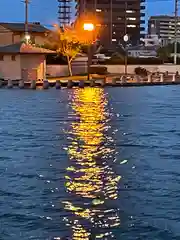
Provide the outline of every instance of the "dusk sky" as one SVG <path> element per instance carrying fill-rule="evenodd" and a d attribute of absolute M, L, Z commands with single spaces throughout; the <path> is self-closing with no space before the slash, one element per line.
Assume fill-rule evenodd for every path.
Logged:
<path fill-rule="evenodd" d="M 58 0 L 32 0 L 30 1 L 29 10 L 29 21 L 39 21 L 43 24 L 51 25 L 52 24 L 57 23 Z M 24 21 L 24 5 L 22 1 L 20 0 L 0 0 L 0 21 L 3 22 L 20 22 Z M 174 8 L 174 1 L 172 0 L 163 0 L 165 1 L 159 0 L 160 1 L 153 0 L 149 0 L 146 4 L 146 18 L 147 20 L 150 15 L 167 14 L 173 14 Z"/>

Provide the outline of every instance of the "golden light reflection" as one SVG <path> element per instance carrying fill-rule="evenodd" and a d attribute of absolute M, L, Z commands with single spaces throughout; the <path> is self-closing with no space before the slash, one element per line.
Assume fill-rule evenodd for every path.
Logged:
<path fill-rule="evenodd" d="M 113 144 L 113 140 L 109 133 L 109 127 L 110 115 L 107 109 L 107 102 L 103 89 L 95 88 L 86 88 L 84 89 L 76 89 L 73 93 L 71 101 L 71 106 L 76 120 L 72 122 L 71 129 L 68 133 L 68 139 L 72 140 L 67 150 L 70 161 L 70 165 L 67 169 L 67 174 L 65 177 L 65 184 L 70 200 L 63 202 L 65 209 L 71 213 L 72 219 L 68 219 L 67 224 L 71 226 L 73 240 L 88 239 L 112 239 L 113 237 L 112 228 L 118 227 L 120 224 L 120 220 L 118 215 L 118 211 L 115 207 L 118 196 L 118 183 L 121 177 L 116 175 L 113 171 L 111 166 L 115 159 Z"/>

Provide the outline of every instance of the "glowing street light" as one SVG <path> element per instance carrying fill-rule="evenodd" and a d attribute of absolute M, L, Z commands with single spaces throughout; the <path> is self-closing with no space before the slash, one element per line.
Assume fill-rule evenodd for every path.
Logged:
<path fill-rule="evenodd" d="M 90 78 L 90 72 L 91 58 L 91 43 L 88 48 L 88 58 L 87 73 L 87 79 L 89 82 Z M 94 28 L 94 24 L 92 23 L 84 23 L 83 26 L 84 31 L 93 32 L 95 27 Z"/>
<path fill-rule="evenodd" d="M 31 37 L 30 36 L 27 32 L 25 35 L 25 40 L 26 44 L 28 44 L 30 40 Z"/>
<path fill-rule="evenodd" d="M 92 23 L 84 23 L 83 28 L 85 31 L 93 31 L 94 29 L 94 24 Z"/>
<path fill-rule="evenodd" d="M 127 42 L 129 39 L 128 35 L 126 33 L 123 38 L 124 42 Z"/>

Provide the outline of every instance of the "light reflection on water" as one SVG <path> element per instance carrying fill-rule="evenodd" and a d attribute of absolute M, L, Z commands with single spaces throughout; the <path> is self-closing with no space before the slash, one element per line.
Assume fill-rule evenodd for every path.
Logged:
<path fill-rule="evenodd" d="M 110 123 L 110 119 L 111 113 L 108 111 L 107 100 L 103 89 L 95 88 L 87 88 L 83 89 L 76 89 L 72 94 L 70 103 L 74 114 L 74 119 L 71 125 L 71 129 L 66 133 L 70 143 L 67 150 L 69 158 L 69 166 L 66 170 L 65 183 L 66 189 L 69 195 L 68 200 L 63 202 L 64 208 L 69 214 L 64 220 L 66 224 L 71 230 L 72 234 L 71 239 L 75 240 L 104 239 L 114 239 L 114 230 L 120 226 L 120 220 L 116 202 L 118 198 L 118 183 L 121 177 L 116 175 L 113 169 L 113 164 L 116 160 L 115 150 L 113 146 L 113 141 Z"/>

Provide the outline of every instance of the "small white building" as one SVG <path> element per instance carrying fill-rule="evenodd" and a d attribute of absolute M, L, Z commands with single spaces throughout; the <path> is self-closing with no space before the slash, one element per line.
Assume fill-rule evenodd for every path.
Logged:
<path fill-rule="evenodd" d="M 128 56 L 138 58 L 156 58 L 157 56 L 157 51 L 156 47 L 152 47 L 148 46 L 150 47 L 140 46 L 136 46 L 134 47 L 130 47 L 127 49 L 128 55 Z"/>
<path fill-rule="evenodd" d="M 143 43 L 145 47 L 150 47 L 155 46 L 160 47 L 162 43 L 161 39 L 159 38 L 157 34 L 153 34 L 151 35 L 147 35 L 143 38 L 140 39 Z"/>
<path fill-rule="evenodd" d="M 18 43 L 14 44 L 1 47 L 0 48 L 0 77 L 4 79 L 18 80 L 23 79 L 24 81 L 28 81 L 42 79 L 42 80 L 46 78 L 46 55 L 55 53 L 55 52 L 47 49 L 36 47 L 35 46 L 23 43 Z"/>

